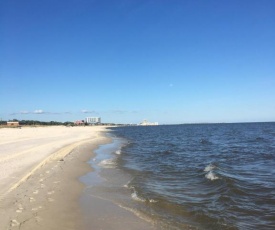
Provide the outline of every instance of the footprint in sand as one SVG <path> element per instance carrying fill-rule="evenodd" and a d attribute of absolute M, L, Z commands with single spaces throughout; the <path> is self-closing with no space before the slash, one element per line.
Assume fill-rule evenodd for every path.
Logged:
<path fill-rule="evenodd" d="M 60 183 L 60 181 L 55 181 L 54 184 L 56 184 Z"/>
<path fill-rule="evenodd" d="M 39 182 L 43 182 L 45 180 L 43 178 L 39 180 Z"/>
<path fill-rule="evenodd" d="M 17 220 L 13 219 L 13 221 L 12 219 L 10 225 L 13 227 L 21 225 L 20 224 Z"/>
<path fill-rule="evenodd" d="M 56 192 L 52 190 L 53 191 L 50 191 L 46 194 L 51 195 L 55 193 Z"/>
<path fill-rule="evenodd" d="M 19 210 L 21 210 L 22 213 L 23 208 L 22 204 L 18 204 L 18 208 L 16 212 Z"/>
<path fill-rule="evenodd" d="M 40 187 L 43 188 L 46 186 L 43 184 L 41 184 Z"/>
<path fill-rule="evenodd" d="M 34 202 L 36 200 L 32 197 L 30 197 L 29 200 L 30 202 Z"/>
<path fill-rule="evenodd" d="M 39 211 L 37 210 L 42 209 L 42 206 L 40 206 L 32 208 L 32 211 Z"/>
<path fill-rule="evenodd" d="M 47 174 L 51 173 L 49 172 L 51 171 L 46 171 Z"/>
<path fill-rule="evenodd" d="M 32 208 L 32 211 L 39 211 L 37 210 L 44 208 L 41 206 L 36 207 Z"/>
<path fill-rule="evenodd" d="M 32 193 L 34 194 L 38 194 L 39 192 L 39 190 L 36 190 Z"/>
<path fill-rule="evenodd" d="M 19 206 L 18 204 L 18 209 L 15 211 L 18 213 L 22 213 L 23 212 L 23 208 L 21 204 Z"/>

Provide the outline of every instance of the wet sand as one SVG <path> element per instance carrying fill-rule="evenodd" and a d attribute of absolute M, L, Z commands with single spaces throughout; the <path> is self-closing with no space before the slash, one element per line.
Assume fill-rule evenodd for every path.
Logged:
<path fill-rule="evenodd" d="M 15 229 L 26 230 L 39 229 L 44 230 L 59 229 L 57 230 L 68 229 L 86 230 L 95 229 L 151 229 L 152 226 L 130 213 L 111 203 L 93 198 L 86 198 L 85 207 L 80 205 L 83 201 L 83 191 L 85 187 L 79 180 L 79 177 L 93 170 L 87 162 L 93 155 L 94 150 L 100 145 L 111 141 L 111 139 L 106 137 L 106 129 L 102 127 L 40 127 L 38 128 L 6 129 L 0 129 L 0 230 L 11 230 Z M 87 211 L 92 214 L 87 216 Z M 89 217 L 89 221 L 84 219 Z"/>

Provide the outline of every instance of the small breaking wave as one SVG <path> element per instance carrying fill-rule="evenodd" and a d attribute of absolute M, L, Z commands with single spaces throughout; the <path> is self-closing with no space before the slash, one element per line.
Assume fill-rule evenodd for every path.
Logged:
<path fill-rule="evenodd" d="M 122 186 L 125 188 L 130 188 L 134 189 L 134 187 L 130 186 L 130 184 L 133 180 L 135 178 L 130 179 L 125 185 Z"/>
<path fill-rule="evenodd" d="M 217 177 L 216 175 L 213 171 L 209 171 L 205 176 L 206 178 L 212 181 L 215 180 L 219 179 L 218 175 Z"/>
<path fill-rule="evenodd" d="M 205 167 L 204 171 L 207 172 L 214 170 L 216 167 L 215 165 L 211 163 L 210 165 L 209 163 L 209 165 Z"/>
<path fill-rule="evenodd" d="M 102 160 L 98 165 L 104 168 L 116 168 L 117 165 L 115 159 L 104 159 L 106 160 Z"/>
<path fill-rule="evenodd" d="M 139 202 L 146 202 L 153 203 L 157 203 L 157 201 L 153 199 L 146 199 L 139 196 L 138 196 L 136 192 L 133 192 L 131 195 L 132 199 Z"/>
<path fill-rule="evenodd" d="M 153 199 L 148 199 L 144 198 L 139 195 L 138 194 L 135 190 L 135 188 L 133 192 L 131 195 L 132 199 L 136 201 L 145 203 L 146 202 L 153 203 L 157 203 L 157 201 Z"/>
<path fill-rule="evenodd" d="M 217 169 L 217 166 L 215 164 L 211 163 L 205 167 L 204 172 L 207 172 L 205 176 L 206 178 L 212 181 L 215 180 L 219 179 L 219 178 L 214 172 L 215 169 Z"/>
<path fill-rule="evenodd" d="M 139 196 L 138 195 L 136 191 L 134 191 L 131 195 L 132 199 L 136 201 L 142 202 L 146 202 L 146 199 L 143 198 Z"/>
<path fill-rule="evenodd" d="M 121 153 L 121 149 L 119 149 L 115 151 L 115 154 L 120 155 Z"/>

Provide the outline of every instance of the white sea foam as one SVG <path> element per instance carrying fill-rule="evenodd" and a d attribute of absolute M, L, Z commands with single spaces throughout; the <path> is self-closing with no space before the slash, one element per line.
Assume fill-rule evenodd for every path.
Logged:
<path fill-rule="evenodd" d="M 115 159 L 104 159 L 106 160 L 102 160 L 98 165 L 104 168 L 116 168 L 116 164 Z"/>
<path fill-rule="evenodd" d="M 212 181 L 215 180 L 219 179 L 219 177 L 215 175 L 215 173 L 211 171 L 209 171 L 205 176 L 206 178 Z"/>
<path fill-rule="evenodd" d="M 119 149 L 115 151 L 115 154 L 120 155 L 121 153 L 121 149 Z"/>
<path fill-rule="evenodd" d="M 131 184 L 130 183 L 133 181 L 134 177 L 132 178 L 124 185 L 123 186 L 124 188 L 133 189 L 134 191 L 134 187 L 129 185 Z"/>
<path fill-rule="evenodd" d="M 129 185 L 132 180 L 132 179 L 129 181 L 124 185 L 122 186 L 125 188 L 131 188 Z"/>
<path fill-rule="evenodd" d="M 152 203 L 157 203 L 157 201 L 153 199 L 149 199 L 149 202 Z"/>
<path fill-rule="evenodd" d="M 207 172 L 211 171 L 216 168 L 216 166 L 212 164 L 209 164 L 209 165 L 205 167 L 204 171 Z"/>
<path fill-rule="evenodd" d="M 132 199 L 136 201 L 142 202 L 146 202 L 146 199 L 143 198 L 139 196 L 138 195 L 135 190 L 131 195 Z"/>
<path fill-rule="evenodd" d="M 147 199 L 140 197 L 134 189 L 133 188 L 134 191 L 131 195 L 132 199 L 139 202 L 144 202 L 157 203 L 157 201 L 153 199 Z"/>

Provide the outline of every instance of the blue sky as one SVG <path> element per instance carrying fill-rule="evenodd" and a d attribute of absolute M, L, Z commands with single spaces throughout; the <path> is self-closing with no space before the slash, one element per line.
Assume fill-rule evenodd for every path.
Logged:
<path fill-rule="evenodd" d="M 66 121 L 71 121 L 89 116 L 101 116 L 103 122 L 136 123 L 144 119 L 161 123 L 232 122 L 255 121 L 275 121 L 275 1 L 271 0 L 194 0 L 65 0 L 61 1 L 45 0 L 31 0 L 27 1 L 15 0 L 0 0 L 0 80 L 1 84 L 0 95 L 0 116 L 3 120 L 12 119 L 28 119 Z"/>

